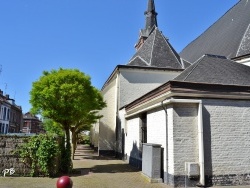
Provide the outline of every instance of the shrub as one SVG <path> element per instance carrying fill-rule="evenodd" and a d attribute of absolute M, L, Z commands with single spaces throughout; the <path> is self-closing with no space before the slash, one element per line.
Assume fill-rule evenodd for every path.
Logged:
<path fill-rule="evenodd" d="M 90 138 L 89 135 L 85 135 L 79 134 L 78 139 L 78 143 L 83 144 L 88 144 L 89 146 L 90 142 Z"/>
<path fill-rule="evenodd" d="M 18 150 L 15 153 L 19 155 L 22 159 L 24 163 L 28 163 L 31 167 L 31 171 L 30 176 L 53 176 L 57 174 L 58 173 L 59 165 L 60 148 L 58 143 L 58 139 L 55 138 L 55 137 L 44 134 L 40 134 L 40 135 L 33 136 L 25 139 L 24 144 L 20 146 Z"/>

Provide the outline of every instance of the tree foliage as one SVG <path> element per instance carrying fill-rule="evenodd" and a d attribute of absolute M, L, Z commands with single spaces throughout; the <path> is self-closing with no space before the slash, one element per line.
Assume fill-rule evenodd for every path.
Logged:
<path fill-rule="evenodd" d="M 43 121 L 43 127 L 46 132 L 46 133 L 54 135 L 63 136 L 64 136 L 64 132 L 63 128 L 60 124 L 56 122 L 51 119 L 44 118 Z"/>
<path fill-rule="evenodd" d="M 52 119 L 56 122 L 60 123 L 64 126 L 68 126 L 82 118 L 82 116 L 94 110 L 98 110 L 102 109 L 106 105 L 103 101 L 102 97 L 98 90 L 91 85 L 90 77 L 76 69 L 64 69 L 60 68 L 59 70 L 52 70 L 51 72 L 45 71 L 38 81 L 34 82 L 32 86 L 30 103 L 33 105 L 31 111 L 35 114 L 41 114 L 45 117 Z"/>
<path fill-rule="evenodd" d="M 67 143 L 65 148 L 69 151 L 71 147 L 70 144 L 70 132 L 72 128 L 79 124 L 83 125 L 90 124 L 84 122 L 88 120 L 90 122 L 89 118 L 97 119 L 98 117 L 97 112 L 106 106 L 100 93 L 96 88 L 91 85 L 90 77 L 76 69 L 64 69 L 60 68 L 59 70 L 44 71 L 42 76 L 36 81 L 32 85 L 32 89 L 30 92 L 31 97 L 30 102 L 32 106 L 31 111 L 34 114 L 40 114 L 46 118 L 51 119 L 55 122 L 60 124 L 65 131 Z M 90 120 L 93 122 L 94 120 Z"/>
<path fill-rule="evenodd" d="M 48 176 L 53 176 L 57 174 L 59 169 L 58 163 L 54 162 L 59 160 L 58 156 L 59 156 L 60 151 L 59 150 L 59 146 L 58 142 L 56 138 L 45 134 L 42 134 L 30 137 L 29 137 L 24 140 L 24 144 L 20 146 L 20 148 L 16 151 L 14 152 L 17 154 L 22 158 L 24 163 L 28 163 L 30 165 L 31 169 L 30 176 L 41 176 L 39 175 Z"/>

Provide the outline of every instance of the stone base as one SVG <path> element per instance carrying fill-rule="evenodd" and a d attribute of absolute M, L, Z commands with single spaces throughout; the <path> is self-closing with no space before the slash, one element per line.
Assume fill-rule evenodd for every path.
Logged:
<path fill-rule="evenodd" d="M 99 155 L 102 156 L 115 156 L 115 151 L 113 150 L 99 150 Z"/>
<path fill-rule="evenodd" d="M 210 176 L 209 178 L 212 185 L 217 186 L 231 186 L 246 185 L 250 185 L 250 172 L 246 174 L 233 174 Z"/>
<path fill-rule="evenodd" d="M 143 173 L 140 174 L 149 182 L 152 183 L 163 183 L 163 180 L 160 178 L 151 178 L 146 175 Z"/>

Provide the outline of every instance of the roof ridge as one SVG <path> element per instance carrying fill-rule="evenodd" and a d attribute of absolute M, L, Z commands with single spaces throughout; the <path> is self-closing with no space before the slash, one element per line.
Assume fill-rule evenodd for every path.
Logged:
<path fill-rule="evenodd" d="M 184 82 L 188 77 L 197 67 L 201 61 L 205 56 L 206 56 L 208 55 L 204 55 L 200 58 L 195 62 L 194 62 L 193 66 L 194 64 L 194 66 L 191 70 L 183 80 Z"/>
<path fill-rule="evenodd" d="M 143 61 L 143 62 L 149 66 L 150 66 L 149 62 L 148 64 L 147 61 L 143 59 L 143 58 L 138 55 L 134 56 L 127 64 L 131 63 L 131 62 L 137 58 L 138 58 Z"/>
<path fill-rule="evenodd" d="M 236 53 L 236 58 L 238 56 L 241 46 L 246 35 L 250 30 L 250 24 L 249 24 L 243 36 L 242 37 L 242 38 L 239 45 Z"/>
<path fill-rule="evenodd" d="M 179 65 L 183 68 L 182 64 L 183 66 L 183 63 L 181 61 L 181 57 L 179 55 L 176 51 L 174 52 L 175 49 L 173 48 L 168 39 L 166 39 L 162 33 L 161 31 L 160 33 L 163 37 L 170 49 L 174 56 L 177 61 L 178 63 L 179 61 Z M 177 54 L 179 57 L 180 58 L 177 58 Z"/>
<path fill-rule="evenodd" d="M 156 31 L 157 27 L 155 27 L 154 31 L 155 33 L 152 46 L 151 50 L 150 61 L 150 65 L 153 65 L 151 64 L 153 53 L 155 43 L 156 35 Z"/>
<path fill-rule="evenodd" d="M 211 57 L 225 59 L 229 59 L 225 56 L 212 54 L 206 54 L 203 56 Z"/>

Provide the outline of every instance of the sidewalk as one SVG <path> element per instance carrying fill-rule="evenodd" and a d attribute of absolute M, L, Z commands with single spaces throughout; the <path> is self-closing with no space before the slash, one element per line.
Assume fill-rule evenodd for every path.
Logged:
<path fill-rule="evenodd" d="M 88 146 L 79 145 L 75 154 L 75 158 L 73 161 L 74 173 L 71 177 L 73 184 L 73 188 L 169 188 L 164 184 L 152 184 L 147 181 L 141 174 L 141 172 L 124 162 L 123 161 L 108 157 L 100 157 Z M 56 188 L 56 183 L 59 178 L 43 178 L 21 177 L 0 177 L 0 188 Z"/>
<path fill-rule="evenodd" d="M 150 183 L 141 175 L 141 171 L 135 168 L 120 160 L 114 158 L 106 157 L 99 157 L 89 146 L 83 145 L 79 145 L 75 154 L 75 158 L 73 161 L 74 171 L 74 175 L 70 176 L 73 182 L 73 188 L 171 188 L 165 184 L 161 183 Z M 56 188 L 56 183 L 59 178 L 43 178 L 21 177 L 0 177 L 0 188 Z M 238 186 L 236 187 L 228 186 L 226 187 L 220 187 L 220 188 L 249 188 L 250 186 Z M 213 187 L 214 188 L 219 188 L 219 187 Z"/>
<path fill-rule="evenodd" d="M 75 185 L 79 186 L 79 188 L 84 186 L 90 188 L 127 188 L 167 188 L 166 184 L 152 184 L 148 182 L 144 179 L 139 170 L 129 165 L 123 161 L 108 157 L 99 157 L 97 153 L 93 151 L 90 147 L 86 146 L 80 145 L 77 149 L 73 163 L 75 169 L 81 171 L 82 179 L 74 181 Z"/>
<path fill-rule="evenodd" d="M 171 188 L 165 184 L 161 183 L 154 184 L 150 183 L 141 175 L 141 171 L 122 161 L 114 158 L 104 157 L 99 157 L 97 153 L 92 150 L 89 146 L 80 145 L 77 149 L 76 154 L 75 152 L 74 168 L 80 170 L 86 179 L 85 183 L 85 187 L 92 188 L 92 187 L 101 188 L 160 188 Z M 250 186 L 217 186 L 211 188 L 250 188 Z"/>

